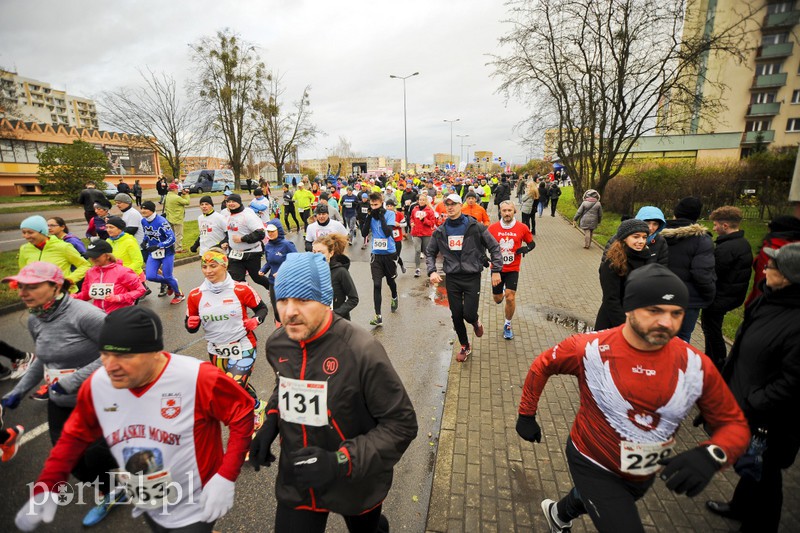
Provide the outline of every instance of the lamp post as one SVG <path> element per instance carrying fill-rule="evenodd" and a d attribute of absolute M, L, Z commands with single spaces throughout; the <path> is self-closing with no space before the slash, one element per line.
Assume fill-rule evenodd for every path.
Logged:
<path fill-rule="evenodd" d="M 468 136 L 470 135 L 467 134 L 463 135 L 456 135 L 457 138 L 458 136 L 461 140 L 460 155 L 459 153 L 460 160 L 463 160 L 463 158 L 464 138 L 470 137 Z"/>
<path fill-rule="evenodd" d="M 451 128 L 450 143 L 450 161 L 451 165 L 453 163 L 452 159 L 453 145 L 453 123 L 456 122 L 460 121 L 460 118 L 450 120 L 446 119 L 442 120 L 447 123 L 450 123 Z"/>
<path fill-rule="evenodd" d="M 466 160 L 469 165 L 470 159 L 470 157 L 469 152 L 471 147 L 476 146 L 476 144 L 466 144 L 468 145 L 464 145 L 467 149 L 467 155 Z"/>
<path fill-rule="evenodd" d="M 413 73 L 413 74 L 403 77 L 402 76 L 390 75 L 390 78 L 395 79 L 401 79 L 403 82 L 403 90 L 404 112 L 404 163 L 407 167 L 408 163 L 407 148 L 407 124 L 406 101 L 406 79 L 411 77 L 416 76 L 420 73 L 418 72 Z"/>

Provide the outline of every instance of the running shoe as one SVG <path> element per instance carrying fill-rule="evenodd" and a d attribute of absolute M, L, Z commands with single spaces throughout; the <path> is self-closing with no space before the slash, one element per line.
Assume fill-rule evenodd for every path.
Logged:
<path fill-rule="evenodd" d="M 369 324 L 373 326 L 382 326 L 383 324 L 382 318 L 381 315 L 375 315 L 375 317 L 371 320 L 370 320 Z"/>
<path fill-rule="evenodd" d="M 12 369 L 4 366 L 0 365 L 0 380 L 3 380 L 10 379 L 12 373 Z"/>
<path fill-rule="evenodd" d="M 166 293 L 168 296 L 172 296 L 176 293 L 172 289 L 168 287 Z"/>
<path fill-rule="evenodd" d="M 174 297 L 170 302 L 171 305 L 176 305 L 180 303 L 185 300 L 185 295 L 182 293 L 175 293 Z"/>
<path fill-rule="evenodd" d="M 32 353 L 26 352 L 24 358 L 12 364 L 11 375 L 7 379 L 15 380 L 21 378 L 28 370 L 30 366 L 33 362 L 36 356 Z"/>
<path fill-rule="evenodd" d="M 556 502 L 550 499 L 546 499 L 541 502 L 541 508 L 544 514 L 548 524 L 550 533 L 567 533 L 571 532 L 572 520 L 563 526 L 558 525 L 558 524 L 553 516 L 555 509 Z"/>
<path fill-rule="evenodd" d="M 263 400 L 259 399 L 257 404 L 254 410 L 254 433 L 258 431 L 262 426 L 264 422 L 266 415 L 266 409 L 267 403 Z"/>
<path fill-rule="evenodd" d="M 145 284 L 145 290 L 146 288 L 144 295 L 140 298 L 144 298 L 152 294 L 152 290 L 147 286 Z"/>
<path fill-rule="evenodd" d="M 414 276 L 416 277 L 420 277 L 421 274 L 420 269 L 416 269 L 415 272 Z"/>
<path fill-rule="evenodd" d="M 459 353 L 456 358 L 457 362 L 465 362 L 471 353 L 472 352 L 470 343 L 466 345 L 462 345 L 461 349 Z"/>
<path fill-rule="evenodd" d="M 476 337 L 482 337 L 484 332 L 484 328 L 479 318 L 473 326 L 474 332 Z"/>
<path fill-rule="evenodd" d="M 391 301 L 391 312 L 396 312 L 399 306 L 399 302 L 398 298 L 392 298 Z"/>
<path fill-rule="evenodd" d="M 44 401 L 49 399 L 49 386 L 46 384 L 42 384 L 37 391 L 30 395 L 30 398 L 34 400 Z"/>
<path fill-rule="evenodd" d="M 93 526 L 104 520 L 111 510 L 113 508 L 118 504 L 122 504 L 128 500 L 127 492 L 124 487 L 119 487 L 109 494 L 106 494 L 102 502 L 90 510 L 85 516 L 82 523 L 87 527 Z"/>
<path fill-rule="evenodd" d="M 407 271 L 407 270 L 403 263 L 401 263 L 400 266 L 402 272 L 404 275 Z"/>
<path fill-rule="evenodd" d="M 515 337 L 514 336 L 511 325 L 509 324 L 505 324 L 503 328 L 503 338 L 507 340 L 511 340 Z"/>
<path fill-rule="evenodd" d="M 167 296 L 168 293 L 167 292 L 168 289 L 166 285 L 162 285 L 158 294 L 158 298 Z"/>
<path fill-rule="evenodd" d="M 5 442 L 0 445 L 0 450 L 2 453 L 2 462 L 10 461 L 16 454 L 19 448 L 19 438 L 25 431 L 23 426 L 19 425 L 15 425 L 15 426 L 7 428 L 8 436 Z"/>

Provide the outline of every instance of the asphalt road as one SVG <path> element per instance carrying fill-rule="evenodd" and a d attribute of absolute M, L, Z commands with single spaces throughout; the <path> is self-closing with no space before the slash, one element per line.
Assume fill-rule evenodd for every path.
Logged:
<path fill-rule="evenodd" d="M 383 507 L 394 531 L 424 531 L 428 506 L 447 376 L 452 350 L 450 343 L 454 336 L 446 303 L 424 278 L 413 278 L 413 268 L 398 277 L 400 304 L 397 314 L 389 314 L 389 291 L 384 285 L 384 327 L 375 329 L 367 324 L 372 315 L 372 291 L 367 252 L 354 245 L 350 250 L 352 262 L 350 270 L 359 290 L 360 303 L 352 314 L 352 323 L 370 330 L 382 342 L 406 387 L 416 410 L 420 433 L 395 469 L 395 482 Z M 25 440 L 16 458 L 0 467 L 4 481 L 0 485 L 0 531 L 13 531 L 13 515 L 28 499 L 28 484 L 35 480 L 51 447 L 46 428 L 46 403 L 26 399 L 18 409 L 6 413 L 5 424 L 23 424 L 33 437 Z M 231 512 L 218 522 L 215 529 L 219 531 L 267 531 L 273 528 L 275 507 L 274 486 L 275 467 L 255 472 L 246 464 L 236 486 L 236 503 Z M 158 299 L 154 293 L 142 304 L 157 310 L 165 325 L 166 349 L 206 360 L 205 343 L 200 334 L 191 335 L 182 328 L 186 305 L 170 306 L 165 298 Z M 0 338 L 22 349 L 31 350 L 33 343 L 27 331 L 27 315 L 25 311 L 0 316 Z M 259 358 L 251 382 L 261 395 L 267 396 L 274 386 L 274 375 L 263 359 L 263 342 L 274 329 L 269 319 L 259 330 Z M 90 506 L 74 504 L 58 509 L 54 523 L 37 530 L 62 532 L 83 531 L 80 521 Z M 133 520 L 127 507 L 116 511 L 92 530 L 122 532 L 147 530 L 142 519 Z M 200 284 L 202 278 L 197 262 L 176 268 L 176 274 L 185 292 Z M 330 517 L 328 531 L 346 531 L 343 521 L 337 517 Z M 413 247 L 405 240 L 404 261 L 413 267 Z M 6 394 L 15 383 L 3 380 L 0 384 L 0 394 Z M 298 235 L 292 232 L 291 236 L 300 244 Z M 266 297 L 265 291 L 257 286 L 259 293 Z"/>

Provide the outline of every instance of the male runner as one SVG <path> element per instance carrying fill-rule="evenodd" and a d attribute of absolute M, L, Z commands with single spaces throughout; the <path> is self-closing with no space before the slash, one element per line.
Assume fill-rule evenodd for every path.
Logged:
<path fill-rule="evenodd" d="M 542 433 L 536 418 L 540 398 L 549 376 L 560 374 L 577 375 L 580 389 L 580 406 L 567 443 L 566 454 L 575 487 L 558 503 L 546 498 L 541 505 L 552 532 L 569 531 L 573 519 L 588 513 L 599 532 L 644 532 L 635 503 L 652 487 L 657 472 L 671 491 L 692 497 L 700 493 L 719 469 L 734 463 L 747 447 L 750 433 L 742 411 L 711 360 L 677 337 L 689 300 L 688 290 L 682 281 L 661 264 L 650 264 L 633 271 L 628 277 L 623 305 L 627 320 L 624 325 L 602 331 L 572 336 L 542 353 L 533 361 L 524 385 L 516 430 L 524 440 L 540 442 Z M 688 451 L 676 452 L 674 436 L 680 424 L 696 403 L 711 430 L 711 437 Z"/>
<path fill-rule="evenodd" d="M 252 282 L 256 283 L 269 290 L 268 282 L 260 274 L 261 258 L 263 249 L 262 242 L 266 235 L 264 224 L 253 210 L 244 208 L 240 194 L 230 194 L 227 199 L 227 204 L 230 214 L 227 224 L 229 266 L 228 271 L 230 275 L 235 281 L 244 282 L 246 273 L 250 275 Z"/>
<path fill-rule="evenodd" d="M 357 234 L 357 211 L 359 202 L 358 198 L 353 192 L 353 188 L 349 185 L 346 190 L 346 194 L 341 197 L 340 202 L 340 207 L 345 226 L 348 230 L 348 244 L 352 245 L 355 237 Z"/>
<path fill-rule="evenodd" d="M 501 273 L 501 283 L 492 287 L 493 301 L 498 304 L 505 300 L 503 336 L 507 341 L 514 338 L 511 322 L 516 308 L 515 296 L 518 283 L 521 259 L 525 254 L 535 248 L 534 238 L 528 226 L 515 219 L 516 209 L 512 201 L 504 201 L 499 205 L 501 219 L 488 227 L 488 232 L 498 241 L 501 251 L 503 266 Z"/>
<path fill-rule="evenodd" d="M 250 442 L 253 425 L 253 401 L 243 389 L 213 366 L 190 357 L 163 352 L 163 326 L 156 312 L 144 307 L 132 306 L 113 311 L 106 317 L 100 335 L 102 365 L 80 388 L 75 409 L 68 420 L 35 485 L 30 500 L 17 512 L 15 524 L 22 531 L 33 531 L 41 522 L 52 523 L 57 507 L 56 486 L 68 480 L 70 470 L 92 442 L 104 436 L 117 462 L 125 471 L 120 476 L 134 502 L 134 516 L 143 515 L 153 532 L 211 533 L 215 521 L 231 510 L 234 500 L 234 486 Z M 223 448 L 221 422 L 230 428 L 227 446 Z"/>
<path fill-rule="evenodd" d="M 209 196 L 202 196 L 199 203 L 201 213 L 198 217 L 198 223 L 199 235 L 195 242 L 190 248 L 191 252 L 197 253 L 201 256 L 212 247 L 219 246 L 227 237 L 227 222 L 223 216 L 219 213 L 215 212 L 212 198 Z"/>
<path fill-rule="evenodd" d="M 159 297 L 170 295 L 175 295 L 169 304 L 176 305 L 182 302 L 186 298 L 180 291 L 177 279 L 173 275 L 175 253 L 175 235 L 168 221 L 162 216 L 157 214 L 155 204 L 151 201 L 144 201 L 141 209 L 143 217 L 141 222 L 143 234 L 142 248 L 145 255 L 145 272 L 147 280 L 157 282 L 162 285 Z"/>
<path fill-rule="evenodd" d="M 372 251 L 370 260 L 371 274 L 373 282 L 373 294 L 375 317 L 370 321 L 370 325 L 377 326 L 383 326 L 381 311 L 382 301 L 382 278 L 386 277 L 386 282 L 391 292 L 391 312 L 396 312 L 399 305 L 397 286 L 395 280 L 397 275 L 396 250 L 396 244 L 393 235 L 393 230 L 396 224 L 396 214 L 383 208 L 383 197 L 378 191 L 369 194 L 370 213 L 362 229 L 362 234 L 366 242 L 368 235 L 372 233 Z"/>
<path fill-rule="evenodd" d="M 277 304 L 283 325 L 267 339 L 267 358 L 276 374 L 276 384 L 264 425 L 256 435 L 250 449 L 250 461 L 257 469 L 276 460 L 269 447 L 280 433 L 280 457 L 275 491 L 278 503 L 275 521 L 275 532 L 324 532 L 329 512 L 341 514 L 349 530 L 368 533 L 389 531 L 387 519 L 381 515 L 382 505 L 392 484 L 393 468 L 417 434 L 418 426 L 413 406 L 382 345 L 370 333 L 333 313 L 330 307 L 333 299 L 329 266 L 320 254 L 291 253 L 281 267 L 275 281 Z"/>
<path fill-rule="evenodd" d="M 315 210 L 316 220 L 308 226 L 305 241 L 305 251 L 311 252 L 313 243 L 317 239 L 331 233 L 337 233 L 343 235 L 348 235 L 348 231 L 341 222 L 330 219 L 330 207 L 326 204 L 320 203 Z"/>
<path fill-rule="evenodd" d="M 443 280 L 437 272 L 435 263 L 437 255 L 441 253 L 443 257 L 446 289 L 453 323 L 461 348 L 457 358 L 458 363 L 466 361 L 472 351 L 466 329 L 465 322 L 472 325 L 476 337 L 482 337 L 484 328 L 478 316 L 481 276 L 482 270 L 488 262 L 485 253 L 488 248 L 491 256 L 491 282 L 493 287 L 501 283 L 502 259 L 499 245 L 487 230 L 473 218 L 462 214 L 462 203 L 460 195 L 448 194 L 444 201 L 447 217 L 446 221 L 434 231 L 426 251 L 426 259 L 427 271 L 431 284 L 438 284 Z"/>

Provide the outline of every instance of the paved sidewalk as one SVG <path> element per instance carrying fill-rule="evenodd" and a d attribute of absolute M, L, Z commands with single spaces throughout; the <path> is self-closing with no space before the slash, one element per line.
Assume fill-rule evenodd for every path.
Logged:
<path fill-rule="evenodd" d="M 548 531 L 539 506 L 543 498 L 560 499 L 572 486 L 563 450 L 578 406 L 578 381 L 566 375 L 550 378 L 540 403 L 538 420 L 544 432 L 542 444 L 527 443 L 516 435 L 515 424 L 522 386 L 533 357 L 587 324 L 592 325 L 601 299 L 597 270 L 601 256 L 601 248 L 582 249 L 582 234 L 561 217 L 545 217 L 537 219 L 537 248 L 523 260 L 514 321 L 515 340 L 506 341 L 502 338 L 503 306 L 493 304 L 488 276 L 484 276 L 480 315 L 487 331 L 481 339 L 473 339 L 473 354 L 465 364 L 455 363 L 455 348 L 448 381 L 427 524 L 428 532 L 493 531 Z M 705 499 L 728 499 L 738 478 L 731 470 L 717 475 L 707 489 L 695 499 L 672 495 L 659 479 L 638 507 L 647 532 L 702 531 L 734 531 L 738 524 L 714 516 L 704 510 Z M 795 467 L 785 474 L 782 531 L 800 531 L 800 477 Z M 690 417 L 678 435 L 678 450 L 689 449 L 705 438 L 701 430 L 692 427 Z M 573 532 L 595 531 L 588 516 L 575 521 Z M 694 345 L 703 347 L 699 325 L 692 340 Z"/>

